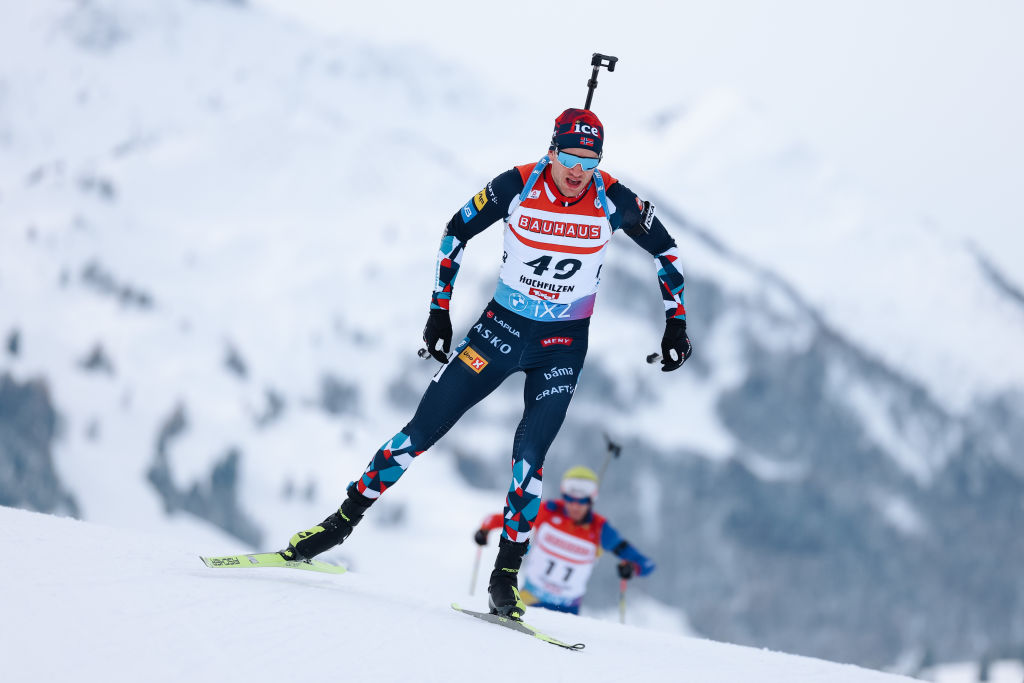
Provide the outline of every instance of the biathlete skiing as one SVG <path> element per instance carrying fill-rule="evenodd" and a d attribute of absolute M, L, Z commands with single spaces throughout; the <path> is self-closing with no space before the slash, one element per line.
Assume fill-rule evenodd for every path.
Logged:
<path fill-rule="evenodd" d="M 533 528 L 531 543 L 522 568 L 520 597 L 525 605 L 578 614 L 593 568 L 603 551 L 610 551 L 621 559 L 616 568 L 620 579 L 629 580 L 635 575 L 646 576 L 654 570 L 656 564 L 641 553 L 618 533 L 605 517 L 595 512 L 593 508 L 599 489 L 598 475 L 585 466 L 573 466 L 563 476 L 560 487 L 561 499 L 542 501 Z M 485 519 L 473 536 L 479 546 L 487 545 L 489 531 L 504 527 L 503 515 L 495 514 Z"/>
<path fill-rule="evenodd" d="M 558 115 L 547 153 L 537 162 L 517 166 L 495 177 L 448 221 L 437 256 L 436 277 L 423 339 L 430 354 L 444 365 L 430 382 L 410 422 L 381 446 L 358 479 L 350 484 L 340 508 L 318 525 L 295 534 L 281 553 L 286 559 L 309 559 L 344 541 L 374 502 L 400 479 L 415 458 L 433 445 L 471 408 L 515 372 L 525 373 L 524 410 L 512 442 L 512 479 L 505 502 L 499 547 L 488 589 L 490 612 L 520 620 L 526 607 L 518 588 L 517 576 L 540 510 L 544 458 L 561 425 L 580 377 L 588 345 L 588 330 L 605 254 L 614 234 L 623 233 L 651 255 L 665 309 L 665 328 L 661 343 L 663 372 L 677 370 L 690 356 L 692 348 L 687 336 L 683 276 L 675 243 L 655 213 L 654 207 L 601 168 L 605 131 L 600 119 L 589 110 L 570 108 Z M 498 220 L 504 224 L 504 249 L 495 295 L 450 356 L 453 333 L 449 311 L 456 279 L 468 241 Z"/>

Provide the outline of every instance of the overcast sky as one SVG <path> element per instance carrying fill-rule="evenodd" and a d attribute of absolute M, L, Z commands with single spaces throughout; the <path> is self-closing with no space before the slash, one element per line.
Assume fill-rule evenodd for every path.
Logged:
<path fill-rule="evenodd" d="M 594 1 L 562 5 L 526 0 L 498 5 L 473 1 L 344 3 L 333 0 L 252 0 L 328 31 L 355 34 L 385 43 L 415 44 L 481 73 L 497 90 L 522 91 L 532 98 L 551 98 L 552 113 L 585 98 L 591 52 L 617 55 L 621 59 L 614 75 L 602 74 L 594 107 L 599 113 L 639 121 L 664 108 L 684 104 L 717 87 L 732 87 L 747 96 L 784 131 L 789 131 L 871 193 L 950 232 L 974 239 L 1020 284 L 1024 282 L 1024 122 L 1024 3 L 1013 0 L 860 0 L 852 4 L 817 0 Z"/>

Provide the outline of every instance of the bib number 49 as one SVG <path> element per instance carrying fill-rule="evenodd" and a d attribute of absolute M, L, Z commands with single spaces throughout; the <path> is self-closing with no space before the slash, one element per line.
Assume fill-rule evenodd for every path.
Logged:
<path fill-rule="evenodd" d="M 582 260 L 567 258 L 561 260 L 554 265 L 554 269 L 556 272 L 551 275 L 555 279 L 567 279 L 572 277 L 582 266 Z M 539 276 L 543 275 L 551 266 L 552 256 L 545 255 L 533 260 L 525 263 L 525 265 L 532 267 L 534 275 Z"/>

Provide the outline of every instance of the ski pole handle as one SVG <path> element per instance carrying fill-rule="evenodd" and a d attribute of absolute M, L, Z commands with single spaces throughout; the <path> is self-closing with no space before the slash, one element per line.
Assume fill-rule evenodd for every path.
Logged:
<path fill-rule="evenodd" d="M 660 362 L 662 358 L 660 354 L 655 352 L 647 355 L 646 358 L 646 362 L 649 364 L 654 364 Z"/>

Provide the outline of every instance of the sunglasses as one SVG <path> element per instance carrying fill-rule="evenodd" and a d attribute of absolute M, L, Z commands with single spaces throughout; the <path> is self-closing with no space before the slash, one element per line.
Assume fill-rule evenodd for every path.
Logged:
<path fill-rule="evenodd" d="M 560 150 L 556 150 L 558 162 L 567 168 L 571 169 L 580 164 L 583 171 L 589 171 L 597 168 L 600 162 L 600 157 L 593 158 L 577 156 Z"/>
<path fill-rule="evenodd" d="M 569 503 L 582 504 L 586 504 L 588 505 L 592 503 L 592 498 L 588 496 L 586 497 L 577 497 L 571 496 L 567 494 L 563 494 L 562 497 L 565 502 Z"/>

